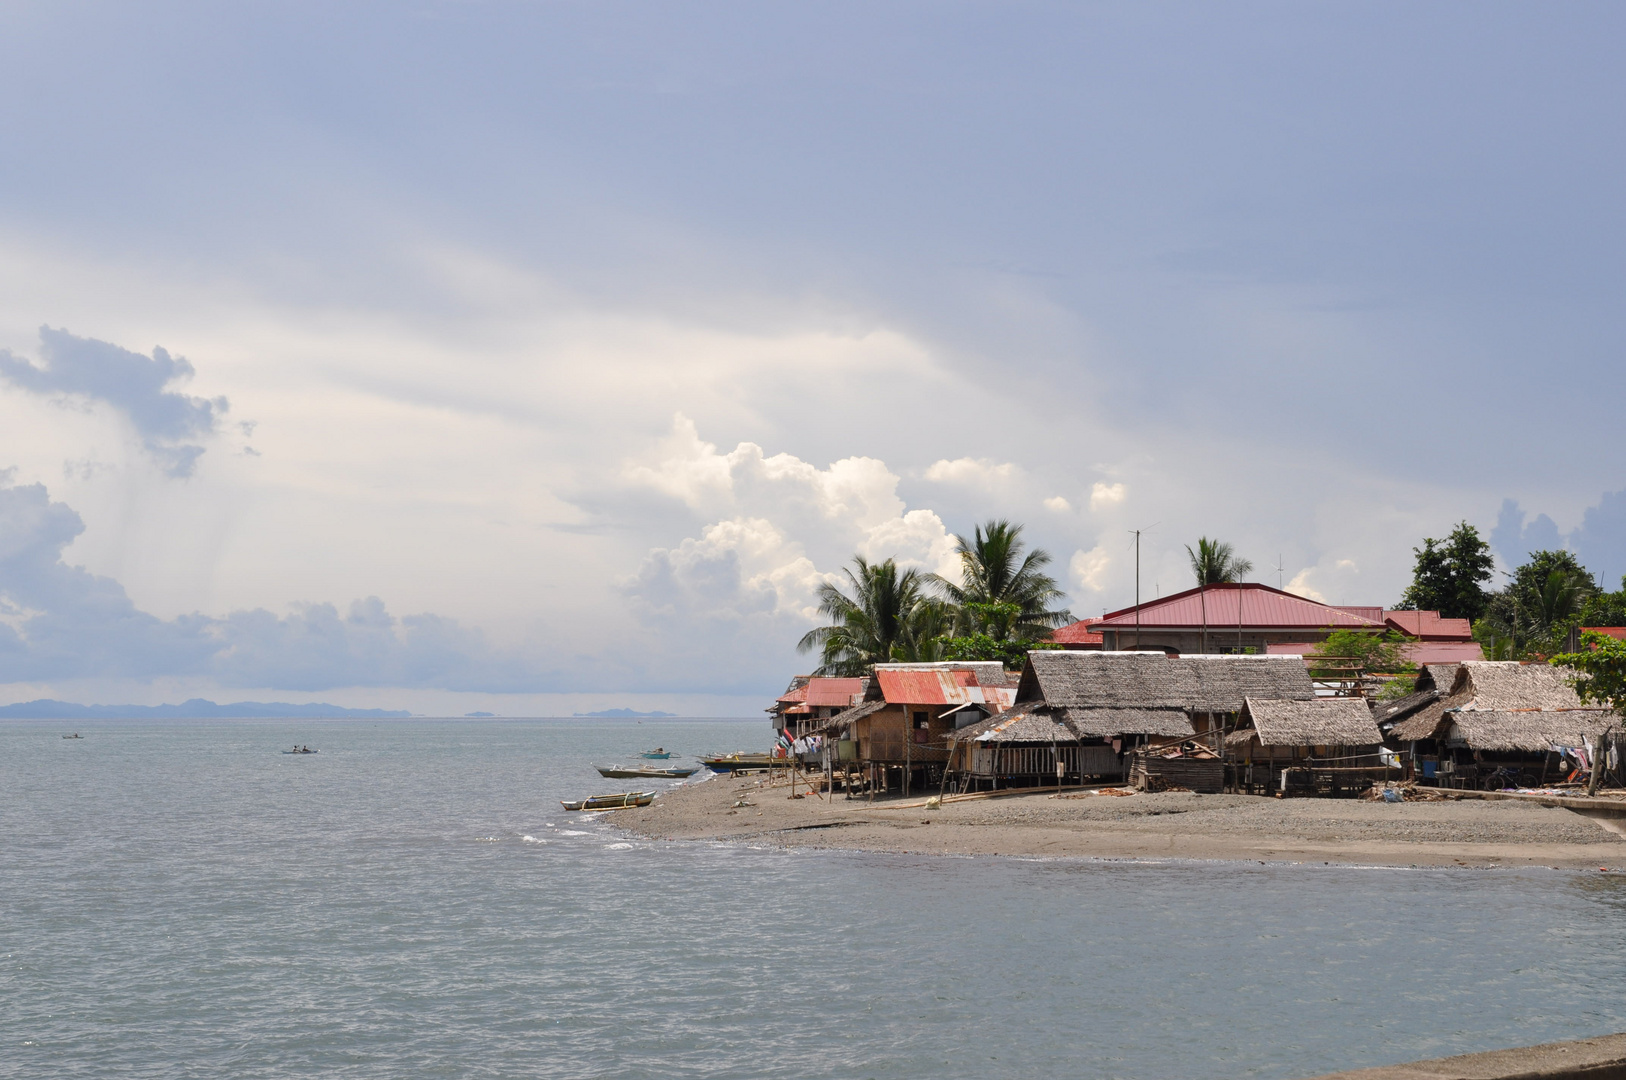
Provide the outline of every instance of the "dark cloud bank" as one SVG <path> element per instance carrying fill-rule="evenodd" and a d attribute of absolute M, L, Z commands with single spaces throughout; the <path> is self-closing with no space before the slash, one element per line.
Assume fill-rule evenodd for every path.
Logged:
<path fill-rule="evenodd" d="M 1523 564 L 1531 552 L 1566 548 L 1574 552 L 1583 565 L 1600 577 L 1604 587 L 1614 589 L 1626 573 L 1626 490 L 1604 494 L 1597 505 L 1586 510 L 1579 526 L 1567 533 L 1561 533 L 1553 519 L 1544 513 L 1531 518 L 1514 499 L 1504 500 L 1491 539 L 1492 547 L 1506 567 Z"/>
<path fill-rule="evenodd" d="M 91 677 L 151 678 L 202 675 L 227 685 L 313 691 L 345 686 L 429 687 L 455 690 L 532 691 L 554 689 L 547 673 L 489 647 L 480 632 L 433 614 L 393 617 L 377 597 L 357 600 L 343 614 L 332 603 L 310 604 L 285 617 L 261 609 L 235 612 L 221 618 L 195 614 L 165 620 L 137 609 L 119 582 L 62 562 L 63 550 L 85 527 L 79 515 L 66 504 L 51 501 L 44 484 L 9 486 L 0 472 L 0 684 Z"/>
<path fill-rule="evenodd" d="M 147 357 L 111 343 L 80 337 L 47 326 L 40 328 L 40 366 L 0 348 L 0 378 L 23 390 L 42 395 L 73 397 L 110 406 L 124 416 L 141 436 L 145 449 L 171 477 L 190 477 L 206 448 L 191 441 L 212 435 L 229 406 L 226 398 L 207 399 L 192 397 L 167 388 L 194 375 L 192 364 L 158 347 Z"/>

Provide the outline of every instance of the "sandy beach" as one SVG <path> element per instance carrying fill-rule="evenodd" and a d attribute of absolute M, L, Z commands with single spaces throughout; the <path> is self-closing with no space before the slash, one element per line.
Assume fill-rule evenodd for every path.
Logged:
<path fill-rule="evenodd" d="M 669 789 L 648 807 L 613 812 L 613 824 L 641 837 L 674 840 L 716 840 L 810 848 L 919 853 L 1101 858 L 1246 860 L 1420 866 L 1626 868 L 1626 839 L 1569 810 L 1509 801 L 1460 800 L 1395 804 L 1351 800 L 1283 799 L 1238 795 L 1199 795 L 1186 792 L 1057 798 L 1049 793 L 949 803 L 937 808 L 869 803 L 807 794 L 791 799 L 788 787 L 770 787 L 758 779 L 722 776 Z"/>

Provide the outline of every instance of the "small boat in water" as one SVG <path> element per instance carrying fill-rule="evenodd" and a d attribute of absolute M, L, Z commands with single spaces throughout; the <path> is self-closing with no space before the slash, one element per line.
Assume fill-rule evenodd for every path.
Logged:
<path fill-rule="evenodd" d="M 788 759 L 775 758 L 767 754 L 738 753 L 705 757 L 700 759 L 703 765 L 715 772 L 728 772 L 761 771 L 776 767 L 783 767 L 789 764 Z"/>
<path fill-rule="evenodd" d="M 74 740 L 83 739 L 82 735 L 76 733 L 72 734 L 64 735 L 61 737 L 64 739 L 72 739 Z"/>
<path fill-rule="evenodd" d="M 662 768 L 651 766 L 640 766 L 629 768 L 617 766 L 596 767 L 600 774 L 607 778 L 668 778 L 679 779 L 688 777 L 699 771 L 699 766 L 688 767 Z"/>
<path fill-rule="evenodd" d="M 673 752 L 658 747 L 653 750 L 641 752 L 640 756 L 647 759 L 668 759 L 673 756 Z"/>
<path fill-rule="evenodd" d="M 315 754 L 317 751 L 306 746 L 298 746 L 289 750 L 280 751 L 285 755 L 290 754 Z"/>
<path fill-rule="evenodd" d="M 621 794 L 597 795 L 581 800 L 573 802 L 561 800 L 561 804 L 566 811 L 599 811 L 646 806 L 653 802 L 655 792 L 629 792 Z"/>

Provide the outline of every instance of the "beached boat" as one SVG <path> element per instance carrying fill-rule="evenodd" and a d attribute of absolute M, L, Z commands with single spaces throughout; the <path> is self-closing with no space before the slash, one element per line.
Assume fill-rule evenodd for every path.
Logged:
<path fill-rule="evenodd" d="M 673 756 L 673 752 L 658 747 L 653 750 L 641 752 L 640 756 L 647 759 L 668 759 Z"/>
<path fill-rule="evenodd" d="M 704 757 L 700 759 L 703 765 L 715 772 L 759 771 L 787 765 L 789 759 L 779 759 L 766 754 L 736 753 L 732 754 Z"/>
<path fill-rule="evenodd" d="M 655 792 L 630 792 L 621 794 L 597 795 L 581 800 L 573 802 L 561 800 L 561 804 L 566 811 L 600 811 L 645 806 L 649 805 L 655 797 Z"/>
<path fill-rule="evenodd" d="M 662 768 L 651 766 L 624 767 L 616 766 L 598 766 L 597 769 L 601 775 L 607 778 L 664 778 L 681 779 L 690 776 L 699 771 L 699 766 L 671 768 Z"/>

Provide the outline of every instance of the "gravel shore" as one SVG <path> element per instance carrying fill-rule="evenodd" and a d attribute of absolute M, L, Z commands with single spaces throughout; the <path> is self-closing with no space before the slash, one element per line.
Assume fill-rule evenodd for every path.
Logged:
<path fill-rule="evenodd" d="M 724 776 L 670 788 L 649 807 L 613 812 L 612 823 L 639 836 L 675 840 L 717 840 L 801 847 L 925 853 L 1153 859 L 1163 858 L 1330 862 L 1414 866 L 1541 866 L 1584 868 L 1626 866 L 1626 841 L 1570 810 L 1506 801 L 1377 802 L 1172 793 L 1060 798 L 1038 794 L 949 803 L 937 809 L 835 798 L 806 795 L 792 800 L 786 787 L 769 787 L 759 780 Z"/>

